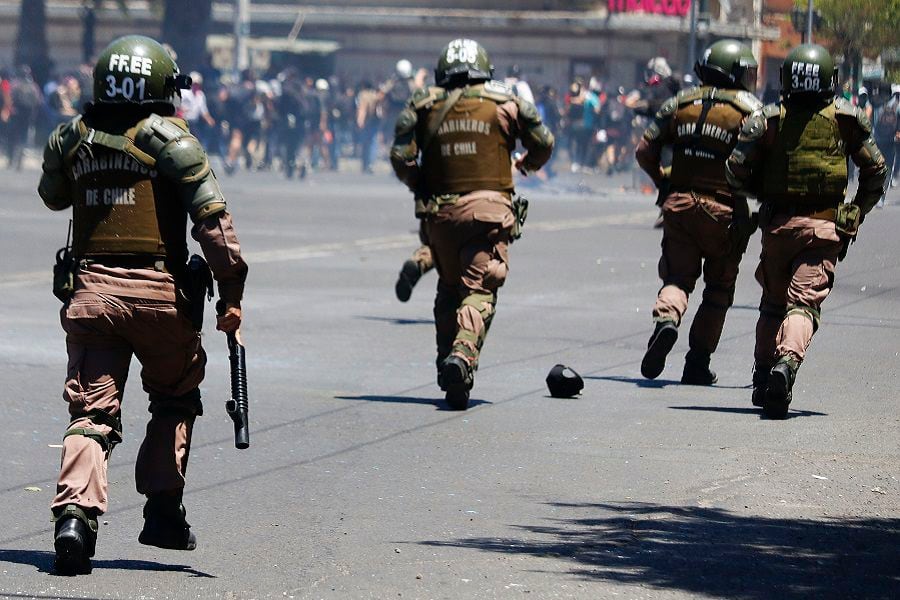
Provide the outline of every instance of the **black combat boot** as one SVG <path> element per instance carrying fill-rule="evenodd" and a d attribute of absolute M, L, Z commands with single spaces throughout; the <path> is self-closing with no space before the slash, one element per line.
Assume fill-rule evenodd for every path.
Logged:
<path fill-rule="evenodd" d="M 81 507 L 71 504 L 54 512 L 55 526 L 54 548 L 56 553 L 54 567 L 56 574 L 66 576 L 72 576 L 82 574 L 90 574 L 92 570 L 90 557 L 94 556 L 98 526 L 96 518 L 90 517 Z"/>
<path fill-rule="evenodd" d="M 768 385 L 769 375 L 771 367 L 757 363 L 754 367 L 752 378 L 752 384 L 753 388 L 751 400 L 753 405 L 759 407 L 763 407 L 765 403 L 765 396 Z"/>
<path fill-rule="evenodd" d="M 458 356 L 451 355 L 442 361 L 438 378 L 439 386 L 446 392 L 445 399 L 451 409 L 462 411 L 468 408 L 469 397 L 473 382 L 473 377 L 471 368 L 466 360 Z"/>
<path fill-rule="evenodd" d="M 410 259 L 404 262 L 397 281 L 395 285 L 395 292 L 398 299 L 402 302 L 407 302 L 410 298 L 413 289 L 422 275 L 422 271 L 419 265 L 416 261 Z"/>
<path fill-rule="evenodd" d="M 143 510 L 145 522 L 138 539 L 141 544 L 159 547 L 166 549 L 190 551 L 196 549 L 196 537 L 190 530 L 190 526 L 185 519 L 186 511 L 182 504 L 180 495 L 149 495 Z"/>
<path fill-rule="evenodd" d="M 692 349 L 686 354 L 684 368 L 681 380 L 681 383 L 690 385 L 711 386 L 717 382 L 717 374 L 709 368 L 710 358 L 709 354 Z"/>
<path fill-rule="evenodd" d="M 666 357 L 673 347 L 677 339 L 678 333 L 678 329 L 674 322 L 670 320 L 664 320 L 656 323 L 655 329 L 648 343 L 648 347 L 641 364 L 641 374 L 648 379 L 654 379 L 660 375 L 664 369 Z"/>
<path fill-rule="evenodd" d="M 771 419 L 781 420 L 786 418 L 792 398 L 792 390 L 798 365 L 788 357 L 781 357 L 770 370 L 763 407 L 764 414 Z"/>

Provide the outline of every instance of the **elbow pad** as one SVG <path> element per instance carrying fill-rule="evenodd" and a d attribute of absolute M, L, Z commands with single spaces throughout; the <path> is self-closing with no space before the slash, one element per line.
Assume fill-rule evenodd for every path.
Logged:
<path fill-rule="evenodd" d="M 195 223 L 226 209 L 225 199 L 211 170 L 207 156 L 199 141 L 175 121 L 153 115 L 143 122 L 135 137 L 135 147 L 152 159 L 159 174 L 177 185 L 182 204 Z"/>

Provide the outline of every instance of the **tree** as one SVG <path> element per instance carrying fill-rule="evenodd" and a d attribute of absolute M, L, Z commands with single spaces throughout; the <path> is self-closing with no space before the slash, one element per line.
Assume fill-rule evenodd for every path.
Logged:
<path fill-rule="evenodd" d="M 863 57 L 875 58 L 887 50 L 900 44 L 897 33 L 900 28 L 900 3 L 896 0 L 814 0 L 814 6 L 821 13 L 823 22 L 819 32 L 822 44 L 829 47 L 833 54 L 843 56 L 845 72 L 849 74 L 855 85 L 859 82 Z M 795 0 L 797 5 L 803 7 L 807 4 L 806 0 Z"/>
<path fill-rule="evenodd" d="M 46 35 L 46 11 L 45 0 L 22 0 L 19 17 L 17 38 L 14 56 L 15 66 L 26 65 L 30 67 L 34 78 L 39 84 L 43 84 L 49 77 L 52 64 L 49 56 Z"/>

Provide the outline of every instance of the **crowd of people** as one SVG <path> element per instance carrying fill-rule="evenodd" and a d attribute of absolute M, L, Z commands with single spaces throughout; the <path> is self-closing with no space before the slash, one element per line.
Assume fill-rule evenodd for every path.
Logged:
<path fill-rule="evenodd" d="M 429 84 L 430 72 L 404 59 L 397 62 L 393 73 L 379 82 L 366 80 L 350 83 L 337 76 L 317 79 L 291 67 L 262 76 L 248 69 L 235 78 L 210 69 L 204 73 L 191 71 L 192 87 L 183 91 L 179 115 L 185 119 L 211 154 L 219 156 L 228 175 L 240 169 L 279 171 L 287 177 L 303 177 L 311 170 L 337 170 L 343 158 L 357 159 L 363 172 L 372 173 L 377 160 L 386 158 L 396 118 L 415 89 Z M 505 80 L 519 95 L 535 104 L 543 121 L 567 151 L 570 171 L 608 174 L 630 170 L 634 165 L 634 150 L 649 120 L 669 96 L 697 84 L 693 75 L 678 76 L 663 57 L 649 59 L 640 85 L 633 89 L 612 84 L 597 76 L 575 76 L 565 91 L 550 85 L 531 86 L 517 64 L 507 69 Z M 37 147 L 53 127 L 79 113 L 92 96 L 92 69 L 88 65 L 63 74 L 41 86 L 33 78 L 28 67 L 0 73 L 0 142 L 7 167 L 21 168 L 24 148 Z M 844 94 L 865 110 L 874 126 L 879 146 L 891 165 L 896 152 L 900 86 L 894 84 L 890 100 L 875 108 L 865 87 Z M 539 176 L 553 178 L 556 155 Z"/>

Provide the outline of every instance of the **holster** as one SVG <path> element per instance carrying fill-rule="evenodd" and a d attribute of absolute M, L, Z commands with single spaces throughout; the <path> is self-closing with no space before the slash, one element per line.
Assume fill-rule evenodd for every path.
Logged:
<path fill-rule="evenodd" d="M 746 252 L 750 239 L 759 226 L 760 218 L 760 213 L 750 213 L 746 199 L 740 198 L 735 198 L 732 216 L 732 220 L 729 227 L 729 234 L 732 256 L 738 259 Z"/>
<path fill-rule="evenodd" d="M 764 202 L 761 204 L 758 214 L 759 228 L 766 228 L 771 222 L 775 213 L 775 204 L 771 202 Z"/>
<path fill-rule="evenodd" d="M 662 207 L 665 201 L 668 197 L 670 193 L 671 187 L 671 181 L 669 177 L 663 178 L 658 186 L 658 193 L 655 205 L 658 207 Z"/>
<path fill-rule="evenodd" d="M 510 236 L 510 240 L 516 240 L 522 237 L 524 225 L 527 219 L 529 202 L 525 197 L 518 195 L 512 200 L 512 211 L 515 219 Z"/>
<path fill-rule="evenodd" d="M 850 236 L 856 236 L 858 229 L 860 223 L 861 211 L 858 205 L 850 203 L 842 203 L 837 207 L 835 219 L 835 226 L 838 232 Z"/>
<path fill-rule="evenodd" d="M 213 279 L 212 274 L 204 258 L 196 254 L 191 256 L 184 269 L 183 273 L 178 279 L 178 290 L 186 314 L 196 331 L 202 330 L 205 305 L 213 296 Z"/>
<path fill-rule="evenodd" d="M 53 283 L 52 292 L 61 302 L 65 303 L 71 298 L 74 293 L 74 277 L 78 262 L 73 256 L 71 247 L 67 246 L 58 250 L 56 254 L 56 261 L 53 267 Z"/>

